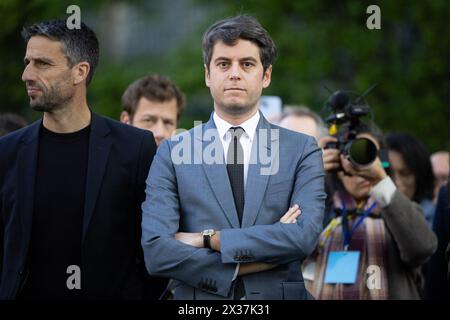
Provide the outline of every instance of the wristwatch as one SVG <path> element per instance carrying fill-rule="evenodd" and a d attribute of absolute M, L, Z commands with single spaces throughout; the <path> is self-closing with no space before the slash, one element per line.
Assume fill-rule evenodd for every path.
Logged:
<path fill-rule="evenodd" d="M 214 229 L 207 229 L 203 231 L 202 230 L 203 240 L 203 245 L 206 249 L 207 248 L 211 249 L 211 237 L 216 233 Z"/>

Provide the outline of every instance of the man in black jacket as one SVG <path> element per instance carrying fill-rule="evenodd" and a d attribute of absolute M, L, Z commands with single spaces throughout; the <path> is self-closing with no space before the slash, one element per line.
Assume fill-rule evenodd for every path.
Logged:
<path fill-rule="evenodd" d="M 450 194 L 448 190 L 449 184 L 441 188 L 438 194 L 438 198 L 434 220 L 433 230 L 437 236 L 438 242 L 437 250 L 430 260 L 427 266 L 426 291 L 426 295 L 428 299 L 446 299 L 446 300 L 450 299 L 450 276 L 449 272 L 450 244 Z"/>
<path fill-rule="evenodd" d="M 32 110 L 43 112 L 43 118 L 32 125 L 0 138 L 0 299 L 138 299 L 143 297 L 146 274 L 140 244 L 141 203 L 144 199 L 145 181 L 157 147 L 152 134 L 91 113 L 86 100 L 86 89 L 92 78 L 99 56 L 98 41 L 93 31 L 82 23 L 80 29 L 68 29 L 64 20 L 39 23 L 23 30 L 22 34 L 27 44 L 22 79 L 25 82 Z"/>

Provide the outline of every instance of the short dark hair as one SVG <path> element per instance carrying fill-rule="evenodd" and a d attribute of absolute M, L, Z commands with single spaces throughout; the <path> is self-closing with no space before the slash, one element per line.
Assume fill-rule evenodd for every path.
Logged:
<path fill-rule="evenodd" d="M 395 151 L 401 154 L 404 162 L 414 175 L 416 179 L 416 190 L 412 200 L 418 203 L 427 198 L 432 200 L 434 191 L 434 177 L 429 154 L 423 143 L 408 133 L 391 133 L 386 135 L 385 140 L 388 149 Z"/>
<path fill-rule="evenodd" d="M 132 118 L 136 111 L 139 100 L 143 97 L 151 101 L 164 102 L 176 99 L 177 105 L 177 119 L 179 119 L 182 111 L 184 110 L 186 102 L 184 94 L 179 89 L 168 77 L 156 74 L 146 76 L 139 79 L 130 84 L 122 96 L 122 104 L 123 110 L 127 112 Z"/>
<path fill-rule="evenodd" d="M 90 70 L 86 80 L 86 87 L 91 81 L 95 70 L 98 64 L 99 56 L 99 47 L 98 40 L 95 34 L 88 26 L 81 22 L 80 29 L 69 29 L 66 24 L 66 20 L 51 20 L 37 23 L 28 27 L 24 27 L 22 31 L 22 36 L 27 44 L 32 36 L 41 36 L 46 37 L 51 40 L 58 41 L 63 44 L 63 49 L 68 61 L 69 67 L 72 67 L 76 64 L 84 61 L 88 62 L 90 66 Z"/>
<path fill-rule="evenodd" d="M 5 135 L 9 133 L 22 128 L 26 126 L 27 125 L 27 121 L 19 115 L 10 113 L 6 113 L 4 114 L 0 114 L 0 137 Z"/>
<path fill-rule="evenodd" d="M 260 57 L 264 70 L 274 63 L 277 55 L 277 49 L 272 39 L 269 34 L 254 17 L 246 15 L 240 15 L 238 16 L 222 20 L 215 23 L 205 32 L 202 43 L 203 51 L 203 57 L 204 63 L 209 71 L 213 48 L 217 41 L 223 41 L 226 45 L 231 45 L 235 44 L 237 40 L 242 39 L 251 41 L 259 47 Z"/>

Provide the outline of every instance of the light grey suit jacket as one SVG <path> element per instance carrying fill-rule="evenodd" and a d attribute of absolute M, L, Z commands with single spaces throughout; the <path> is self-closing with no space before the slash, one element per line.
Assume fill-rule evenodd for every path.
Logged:
<path fill-rule="evenodd" d="M 247 299 L 305 299 L 310 297 L 305 288 L 300 267 L 302 262 L 313 250 L 322 229 L 325 196 L 324 187 L 324 175 L 321 151 L 312 137 L 284 129 L 269 123 L 261 114 L 252 146 L 252 157 L 259 160 L 249 163 L 242 226 L 240 226 L 224 161 L 223 150 L 212 116 L 208 122 L 179 135 L 174 139 L 164 141 L 157 151 L 147 179 L 146 199 L 142 206 L 142 243 L 147 268 L 150 274 L 169 277 L 176 281 L 174 299 L 233 299 L 234 276 L 237 263 L 264 262 L 279 265 L 271 270 L 242 276 Z M 210 228 L 221 231 L 221 252 L 189 246 L 173 239 L 176 232 L 199 232 Z M 303 212 L 295 224 L 281 224 L 278 219 L 294 204 L 298 204 Z M 212 141 L 216 141 L 216 164 L 200 163 L 200 158 L 212 153 Z M 180 163 L 180 157 L 184 157 L 186 163 Z M 268 175 L 269 166 L 272 172 Z"/>

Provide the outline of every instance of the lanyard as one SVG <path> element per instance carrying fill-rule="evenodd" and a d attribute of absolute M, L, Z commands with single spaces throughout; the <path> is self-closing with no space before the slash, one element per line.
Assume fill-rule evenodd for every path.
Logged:
<path fill-rule="evenodd" d="M 344 250 L 347 251 L 350 243 L 351 238 L 355 231 L 361 224 L 364 220 L 364 219 L 368 217 L 375 207 L 376 207 L 377 203 L 376 201 L 369 207 L 359 219 L 353 226 L 351 230 L 349 230 L 347 215 L 347 212 L 345 204 L 343 197 L 341 197 L 342 207 L 342 224 L 344 236 Z"/>
<path fill-rule="evenodd" d="M 319 247 L 322 248 L 325 246 L 325 243 L 328 238 L 335 228 L 339 226 L 340 223 L 341 225 L 341 220 L 336 218 L 335 218 L 331 220 L 331 221 L 326 228 L 325 228 L 319 241 Z"/>

